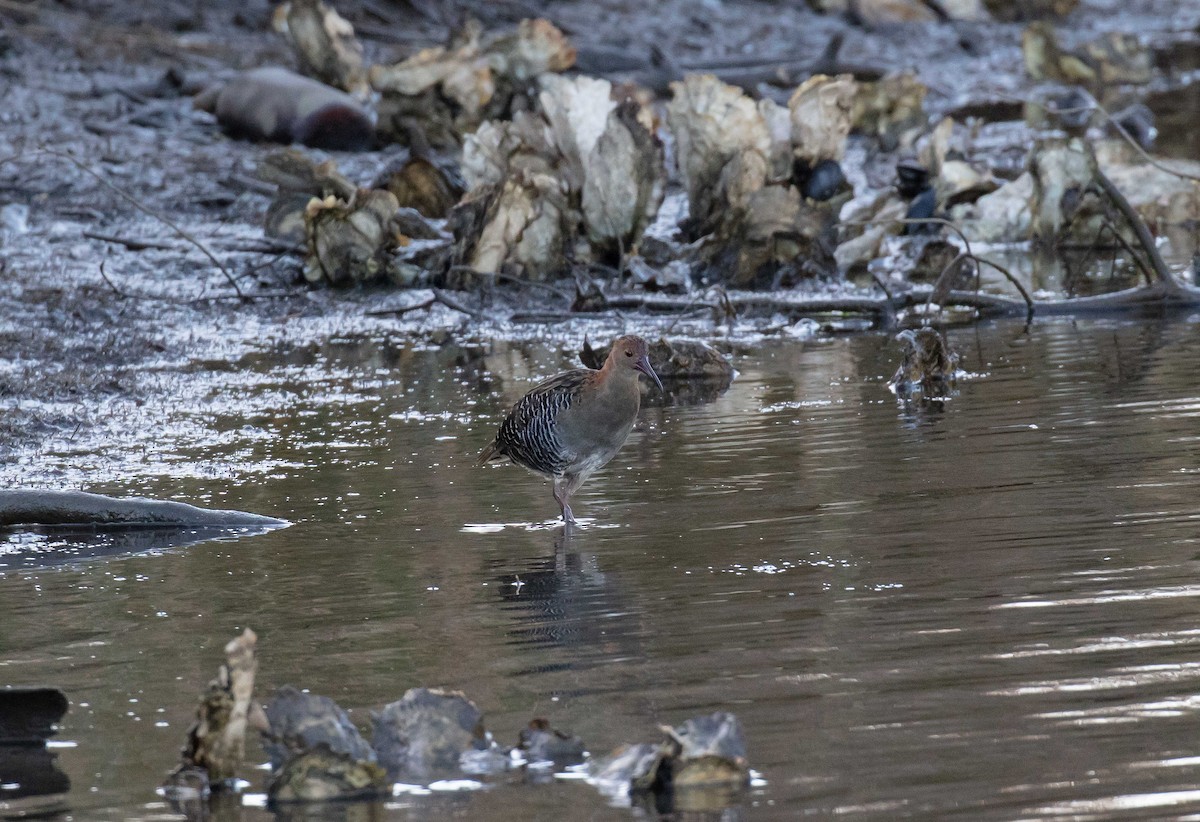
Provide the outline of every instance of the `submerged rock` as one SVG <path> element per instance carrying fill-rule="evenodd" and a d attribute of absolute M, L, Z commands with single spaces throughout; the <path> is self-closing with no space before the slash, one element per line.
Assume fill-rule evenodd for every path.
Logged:
<path fill-rule="evenodd" d="M 647 775 L 655 771 L 661 758 L 660 746 L 649 742 L 631 745 L 623 745 L 615 749 L 608 755 L 589 762 L 588 771 L 589 779 L 607 787 L 611 786 L 621 793 L 627 794 L 631 792 L 634 781 L 642 779 Z"/>
<path fill-rule="evenodd" d="M 374 762 L 376 758 L 374 751 L 351 722 L 347 713 L 330 698 L 301 692 L 289 684 L 280 688 L 263 709 L 270 727 L 262 731 L 264 749 L 268 755 L 273 768 L 278 769 L 297 751 L 309 751 L 323 745 L 330 754 L 346 755 L 354 759 Z"/>
<path fill-rule="evenodd" d="M 580 738 L 555 729 L 543 718 L 535 718 L 520 732 L 517 747 L 529 762 L 552 762 L 557 766 L 561 766 L 581 762 L 585 755 L 585 746 Z"/>
<path fill-rule="evenodd" d="M 914 330 L 905 330 L 895 337 L 902 345 L 902 362 L 889 382 L 889 386 L 899 397 L 908 397 L 918 391 L 927 399 L 943 398 L 951 392 L 956 381 L 956 374 L 959 358 L 949 347 L 944 338 L 937 330 L 929 327 L 924 327 Z"/>
<path fill-rule="evenodd" d="M 390 779 L 425 782 L 461 773 L 462 757 L 473 752 L 487 751 L 492 747 L 484 727 L 482 711 L 460 692 L 423 688 L 412 688 L 402 698 L 373 713 L 373 742 L 380 764 L 385 767 Z"/>
<path fill-rule="evenodd" d="M 390 786 L 385 769 L 377 764 L 375 752 L 351 722 L 346 712 L 331 699 L 302 692 L 289 685 L 280 688 L 264 708 L 267 726 L 261 729 L 264 749 L 270 758 L 272 770 L 266 789 L 271 802 L 317 802 L 385 797 Z"/>
<path fill-rule="evenodd" d="M 240 73 L 223 86 L 215 95 L 207 94 L 197 97 L 196 105 L 214 112 L 221 127 L 232 136 L 245 139 L 283 143 L 301 143 L 312 147 L 333 150 L 359 151 L 370 148 L 374 139 L 374 125 L 368 112 L 349 94 L 283 68 L 265 67 Z"/>
<path fill-rule="evenodd" d="M 268 780 L 267 794 L 270 801 L 279 803 L 344 801 L 383 798 L 390 794 L 390 784 L 386 771 L 372 760 L 364 760 L 345 753 L 335 752 L 323 741 L 314 747 L 293 753 Z"/>
<path fill-rule="evenodd" d="M 691 718 L 673 729 L 663 726 L 662 730 L 668 735 L 669 741 L 664 744 L 664 758 L 658 767 L 669 766 L 671 782 L 676 789 L 699 786 L 716 785 L 746 786 L 750 778 L 744 738 L 740 723 L 732 713 L 717 712 L 710 715 Z"/>
<path fill-rule="evenodd" d="M 695 717 L 674 728 L 662 726 L 666 739 L 658 745 L 644 744 L 620 747 L 612 754 L 589 763 L 589 780 L 607 792 L 654 796 L 654 806 L 661 810 L 718 811 L 732 804 L 750 783 L 750 772 L 740 723 L 732 713 L 718 712 L 707 716 Z"/>

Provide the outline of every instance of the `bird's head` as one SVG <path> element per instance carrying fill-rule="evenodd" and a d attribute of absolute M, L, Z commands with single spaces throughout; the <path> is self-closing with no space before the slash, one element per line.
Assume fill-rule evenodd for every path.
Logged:
<path fill-rule="evenodd" d="M 659 391 L 663 390 L 662 383 L 650 364 L 648 353 L 648 345 L 644 339 L 635 335 L 627 335 L 619 338 L 614 342 L 608 359 L 614 369 L 629 369 L 647 375 L 658 385 Z"/>

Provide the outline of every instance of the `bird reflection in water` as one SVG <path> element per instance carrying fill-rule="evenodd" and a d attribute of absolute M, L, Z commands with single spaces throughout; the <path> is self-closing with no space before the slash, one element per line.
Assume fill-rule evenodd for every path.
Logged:
<path fill-rule="evenodd" d="M 613 575 L 602 571 L 596 554 L 583 552 L 578 549 L 586 540 L 586 535 L 562 529 L 555 534 L 552 556 L 524 561 L 519 568 L 510 563 L 496 576 L 498 593 L 505 610 L 513 614 L 515 624 L 508 633 L 510 643 L 527 649 L 570 649 L 570 655 L 560 661 L 546 659 L 515 673 L 523 675 L 589 667 L 610 659 L 641 656 L 641 626 L 636 614 L 632 613 Z"/>

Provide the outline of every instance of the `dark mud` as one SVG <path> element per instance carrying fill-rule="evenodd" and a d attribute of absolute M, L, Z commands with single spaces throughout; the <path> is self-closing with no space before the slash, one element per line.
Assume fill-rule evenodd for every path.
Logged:
<path fill-rule="evenodd" d="M 33 4 L 0 1 L 0 161 L 0 476 L 0 485 L 117 483 L 139 474 L 220 476 L 229 464 L 266 474 L 278 467 L 256 461 L 254 445 L 278 410 L 269 388 L 229 364 L 265 352 L 283 361 L 289 352 L 355 337 L 378 341 L 414 338 L 479 347 L 498 336 L 550 336 L 570 344 L 653 322 L 617 316 L 565 325 L 484 322 L 440 304 L 402 315 L 371 313 L 429 301 L 429 292 L 311 290 L 302 282 L 298 252 L 265 239 L 260 226 L 270 191 L 252 175 L 271 145 L 232 141 L 220 133 L 210 115 L 194 110 L 189 95 L 208 82 L 256 65 L 293 63 L 285 43 L 270 30 L 271 4 L 261 1 L 198 3 L 64 1 Z M 1020 25 L 936 24 L 862 29 L 840 17 L 815 15 L 802 4 L 732 2 L 700 4 L 671 0 L 662 3 L 554 2 L 534 10 L 560 25 L 583 50 L 613 50 L 640 58 L 665 45 L 680 65 L 750 56 L 818 57 L 835 35 L 844 35 L 841 60 L 889 69 L 915 68 L 930 88 L 929 116 L 970 107 L 1011 106 L 1031 91 L 1020 56 Z M 1193 75 L 1198 7 L 1155 0 L 1089 0 L 1059 28 L 1068 45 L 1114 29 L 1135 31 L 1155 49 L 1168 74 L 1155 103 L 1163 112 L 1164 141 L 1182 155 L 1194 148 L 1194 124 L 1182 121 L 1168 91 Z M 443 4 L 340 2 L 337 7 L 356 27 L 371 60 L 394 59 L 443 39 L 465 10 L 492 26 L 509 25 L 532 11 L 522 3 Z M 806 335 L 818 326 L 768 318 L 719 326 L 705 316 L 670 322 L 675 331 L 753 345 L 762 333 Z M 553 290 L 493 295 L 493 306 L 507 301 L 530 317 L 555 316 L 569 306 Z M 401 149 L 333 155 L 348 178 L 368 181 Z M 997 166 L 1020 164 L 1000 123 L 978 122 L 980 143 L 996 145 Z M 180 443 L 211 443 L 213 456 L 203 464 L 181 463 L 172 453 Z M 210 421 L 216 410 L 248 420 L 242 431 L 214 431 Z M 884 162 L 864 165 L 868 177 L 890 178 L 891 168 Z M 330 390 L 329 402 L 353 401 Z M 221 261 L 219 269 L 197 244 Z"/>

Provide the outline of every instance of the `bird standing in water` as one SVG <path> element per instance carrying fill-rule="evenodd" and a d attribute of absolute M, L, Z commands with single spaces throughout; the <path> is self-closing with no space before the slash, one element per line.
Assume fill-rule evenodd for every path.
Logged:
<path fill-rule="evenodd" d="M 495 438 L 480 454 L 479 464 L 506 459 L 553 479 L 553 496 L 560 506 L 564 523 L 575 523 L 569 502 L 572 495 L 592 473 L 611 460 L 624 444 L 635 422 L 640 405 L 639 373 L 647 375 L 662 389 L 662 384 L 649 363 L 647 342 L 639 336 L 628 335 L 616 339 L 601 369 L 575 369 L 558 374 L 539 383 L 517 402 L 502 422 Z"/>

